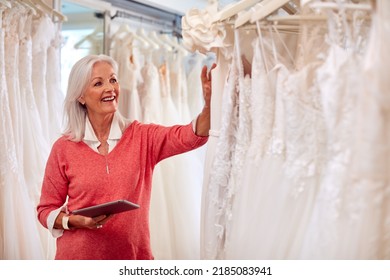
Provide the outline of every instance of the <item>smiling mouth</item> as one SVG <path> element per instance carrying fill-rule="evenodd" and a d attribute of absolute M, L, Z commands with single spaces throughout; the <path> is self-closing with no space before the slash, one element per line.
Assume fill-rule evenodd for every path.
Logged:
<path fill-rule="evenodd" d="M 102 99 L 103 102 L 111 102 L 115 100 L 115 97 L 113 96 L 111 97 L 107 97 Z"/>

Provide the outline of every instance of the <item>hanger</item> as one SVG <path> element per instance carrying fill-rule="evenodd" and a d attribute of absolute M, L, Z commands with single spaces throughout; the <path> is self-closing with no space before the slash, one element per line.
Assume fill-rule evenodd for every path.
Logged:
<path fill-rule="evenodd" d="M 31 2 L 36 5 L 39 6 L 37 7 L 42 9 L 42 11 L 43 11 L 51 16 L 54 16 L 58 18 L 61 22 L 67 21 L 67 17 L 63 14 L 47 5 L 43 0 L 29 0 L 26 2 Z"/>
<path fill-rule="evenodd" d="M 12 3 L 14 3 L 20 7 L 23 7 L 28 9 L 32 14 L 32 15 L 37 16 L 35 15 L 39 14 L 41 15 L 42 13 L 34 4 L 27 1 L 19 0 L 17 0 Z"/>
<path fill-rule="evenodd" d="M 238 2 L 227 6 L 215 15 L 214 19 L 211 21 L 214 23 L 218 21 L 223 21 L 229 18 L 250 7 L 263 0 L 242 0 Z"/>
<path fill-rule="evenodd" d="M 145 40 L 149 43 L 150 47 L 154 50 L 159 50 L 160 48 L 160 46 L 154 41 L 150 39 L 146 33 L 144 28 L 139 28 L 137 31 L 138 36 L 142 37 Z"/>
<path fill-rule="evenodd" d="M 96 38 L 100 35 L 99 34 L 103 32 L 100 28 L 96 28 L 94 31 L 83 38 L 74 45 L 74 48 L 77 49 L 81 48 L 82 44 L 85 42 L 90 41 L 94 41 L 94 38 Z"/>
<path fill-rule="evenodd" d="M 241 14 L 238 15 L 234 23 L 234 27 L 237 28 L 245 24 L 250 21 L 253 13 L 255 11 L 258 9 L 260 9 L 269 2 L 273 0 L 265 0 L 259 3 L 258 3 L 249 10 L 241 13 Z"/>
<path fill-rule="evenodd" d="M 267 18 L 267 21 L 272 22 L 276 22 L 274 23 L 281 22 L 288 22 L 307 21 L 320 21 L 327 20 L 328 18 L 328 16 L 319 14 L 314 14 L 312 15 L 298 15 L 278 16 L 271 16 Z"/>
<path fill-rule="evenodd" d="M 177 37 L 173 37 L 168 35 L 169 34 L 162 34 L 161 33 L 160 38 L 174 49 L 179 51 L 182 55 L 186 56 L 188 55 L 188 51 L 181 45 L 176 41 Z"/>
<path fill-rule="evenodd" d="M 264 9 L 264 7 L 269 7 L 269 5 L 273 5 L 273 0 L 263 0 L 262 2 L 258 3 L 250 9 L 249 10 L 238 15 L 234 23 L 234 27 L 237 28 L 242 26 L 247 23 L 251 21 L 253 24 L 253 20 L 252 22 L 251 19 L 256 11 L 258 11 L 262 9 Z M 294 15 L 298 12 L 296 8 L 292 5 L 290 5 L 290 2 L 296 4 L 297 6 L 300 5 L 295 3 L 300 0 L 294 0 L 292 1 L 286 1 L 287 3 L 281 6 L 282 9 L 286 11 L 289 15 Z"/>
<path fill-rule="evenodd" d="M 150 45 L 149 40 L 147 40 L 141 36 L 140 36 L 135 32 L 131 32 L 127 35 L 133 42 L 133 40 L 137 40 L 141 45 L 141 48 L 146 50 L 151 48 L 151 43 Z"/>
<path fill-rule="evenodd" d="M 132 32 L 128 25 L 124 23 L 123 23 L 119 26 L 118 30 L 114 33 L 112 37 L 120 37 L 124 34 L 127 34 Z"/>
<path fill-rule="evenodd" d="M 251 23 L 262 20 L 263 19 L 270 15 L 277 10 L 285 5 L 290 1 L 288 0 L 274 0 L 268 2 L 259 9 L 258 9 L 255 11 L 253 13 L 251 17 Z"/>
<path fill-rule="evenodd" d="M 148 49 L 152 46 L 151 45 L 149 42 L 149 40 L 147 40 L 141 36 L 139 36 L 136 32 L 132 31 L 126 23 L 122 23 L 112 37 L 117 37 L 126 39 L 130 39 L 133 41 L 134 39 L 138 41 L 143 49 Z"/>
<path fill-rule="evenodd" d="M 12 7 L 10 3 L 8 1 L 4 0 L 0 0 L 0 4 L 5 6 L 7 8 L 11 9 Z"/>
<path fill-rule="evenodd" d="M 155 42 L 160 46 L 162 47 L 167 51 L 171 52 L 173 50 L 172 46 L 166 43 L 162 40 L 159 37 L 156 32 L 157 31 L 151 31 L 149 34 L 149 38 L 153 40 Z"/>
<path fill-rule="evenodd" d="M 326 8 L 331 9 L 341 9 L 339 8 L 347 9 L 362 10 L 371 11 L 373 8 L 371 4 L 367 4 L 361 3 L 357 4 L 353 3 L 341 3 L 323 2 L 319 2 L 309 3 L 313 1 L 306 1 L 305 4 L 309 4 L 310 8 L 315 9 L 322 9 Z"/>

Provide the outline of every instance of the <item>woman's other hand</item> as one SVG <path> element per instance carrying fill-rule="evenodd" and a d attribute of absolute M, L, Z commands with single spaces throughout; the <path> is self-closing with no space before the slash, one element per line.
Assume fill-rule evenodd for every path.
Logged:
<path fill-rule="evenodd" d="M 83 228 L 92 229 L 97 229 L 101 228 L 105 225 L 107 221 L 113 217 L 113 215 L 104 215 L 98 216 L 93 218 L 80 215 L 71 215 L 69 218 L 69 225 L 70 229 L 79 229 Z"/>
<path fill-rule="evenodd" d="M 212 71 L 216 66 L 215 62 L 211 67 L 210 70 L 211 71 L 208 71 L 208 67 L 206 65 L 202 67 L 201 78 L 202 85 L 203 97 L 205 102 L 204 107 L 206 108 L 210 108 L 210 104 L 212 91 Z"/>
<path fill-rule="evenodd" d="M 211 67 L 209 71 L 207 66 L 202 67 L 201 78 L 203 95 L 204 101 L 205 103 L 202 111 L 199 115 L 197 119 L 196 126 L 196 132 L 195 130 L 196 135 L 201 136 L 207 136 L 209 135 L 210 125 L 210 106 L 212 91 L 212 71 L 216 66 L 215 62 Z"/>

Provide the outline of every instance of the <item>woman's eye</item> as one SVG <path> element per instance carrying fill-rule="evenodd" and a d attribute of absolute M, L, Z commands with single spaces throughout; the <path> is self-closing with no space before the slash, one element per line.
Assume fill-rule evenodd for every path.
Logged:
<path fill-rule="evenodd" d="M 93 85 L 95 86 L 99 86 L 103 83 L 100 82 L 97 82 Z"/>
<path fill-rule="evenodd" d="M 112 78 L 111 81 L 111 83 L 117 83 L 117 79 L 116 78 Z"/>

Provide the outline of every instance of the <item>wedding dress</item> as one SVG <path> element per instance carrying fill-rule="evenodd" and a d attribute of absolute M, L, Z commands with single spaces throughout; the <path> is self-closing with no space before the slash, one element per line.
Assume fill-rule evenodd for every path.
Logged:
<path fill-rule="evenodd" d="M 171 95 L 177 111 L 179 115 L 180 119 L 180 123 L 187 123 L 191 121 L 190 113 L 188 104 L 188 100 L 187 77 L 185 72 L 184 63 L 184 55 L 180 52 L 176 52 L 171 55 L 169 66 L 170 64 L 170 71 Z"/>
<path fill-rule="evenodd" d="M 118 109 L 123 116 L 131 120 L 142 120 L 142 112 L 138 90 L 138 86 L 142 81 L 142 77 L 140 73 L 141 69 L 139 59 L 140 59 L 139 50 L 133 44 L 134 39 L 129 35 L 123 38 L 115 35 L 112 41 L 112 55 L 114 60 L 118 62 L 118 77 L 121 87 L 121 93 L 119 97 L 119 102 Z"/>
<path fill-rule="evenodd" d="M 151 244 L 155 259 L 199 259 L 200 198 L 202 178 L 202 163 L 197 155 L 198 151 L 191 152 L 173 157 L 160 162 L 155 168 L 153 175 L 153 184 L 150 210 Z M 183 72 L 183 60 L 175 61 L 175 75 L 171 74 L 172 67 L 169 53 L 165 53 L 165 62 L 157 67 L 150 53 L 144 51 L 145 62 L 141 71 L 143 81 L 138 88 L 143 111 L 143 121 L 156 123 L 164 125 L 172 125 L 191 122 L 188 116 L 184 118 L 178 111 L 175 104 L 188 107 L 187 100 L 182 96 L 183 92 L 182 87 L 187 85 L 185 79 L 176 80 L 176 74 Z M 171 91 L 172 86 L 176 89 Z"/>
<path fill-rule="evenodd" d="M 145 62 L 141 70 L 142 80 L 143 82 L 139 84 L 138 90 L 139 94 L 142 111 L 142 121 L 145 123 L 160 123 L 162 116 L 161 100 L 160 87 L 159 74 L 156 65 L 152 62 L 151 55 L 148 50 L 145 54 Z"/>
<path fill-rule="evenodd" d="M 0 219 L 1 227 L 0 238 L 2 250 L 0 256 L 1 259 L 44 259 L 44 254 L 38 231 L 38 225 L 36 221 L 35 206 L 31 197 L 31 192 L 33 186 L 27 184 L 24 178 L 23 159 L 18 157 L 23 157 L 23 144 L 17 141 L 14 135 L 14 131 L 20 134 L 19 128 L 22 128 L 21 115 L 18 114 L 22 106 L 20 102 L 20 93 L 17 89 L 19 86 L 19 73 L 17 70 L 19 39 L 16 30 L 23 21 L 27 20 L 26 14 L 18 7 L 13 7 L 16 9 L 8 10 L 3 19 L 3 23 L 4 29 L 0 27 L 0 96 L 1 100 L 0 105 L 1 120 L 0 128 L 2 137 L 0 139 L 1 146 L 3 150 L 0 154 L 1 159 L 0 170 L 0 200 L 1 212 Z M 21 50 L 28 50 L 28 44 L 21 46 Z M 23 230 L 20 229 L 20 225 L 23 225 Z"/>
<path fill-rule="evenodd" d="M 41 120 L 43 134 L 45 139 L 50 139 L 49 126 L 49 119 L 50 121 L 49 112 L 48 94 L 46 86 L 47 82 L 46 78 L 48 58 L 47 52 L 51 42 L 54 38 L 56 30 L 54 24 L 49 16 L 45 14 L 41 17 L 35 20 L 33 27 L 33 32 L 32 39 L 33 43 L 32 56 L 32 65 L 40 65 L 31 73 L 33 74 L 32 79 L 33 89 Z"/>
<path fill-rule="evenodd" d="M 50 45 L 48 49 L 46 81 L 47 82 L 48 102 L 50 104 L 49 109 L 49 113 L 50 117 L 49 122 L 49 137 L 50 135 L 49 147 L 57 139 L 61 136 L 62 126 L 63 108 L 64 94 L 61 89 L 61 64 L 60 57 L 58 53 L 61 46 L 62 38 L 59 26 L 53 37 Z"/>
<path fill-rule="evenodd" d="M 366 31 L 362 22 L 351 22 L 351 28 L 356 34 L 347 38 L 348 49 L 342 48 L 337 37 L 331 36 L 329 54 L 323 66 L 317 71 L 317 78 L 321 86 L 321 94 L 328 136 L 327 163 L 305 240 L 302 257 L 316 259 L 380 259 L 389 258 L 389 251 L 385 244 L 389 244 L 389 239 L 384 232 L 388 232 L 389 224 L 387 217 L 388 213 L 388 195 L 387 160 L 388 139 L 383 132 L 388 122 L 388 114 L 384 114 L 383 105 L 380 99 L 384 89 L 378 90 L 383 82 L 376 78 L 371 67 L 375 65 L 375 74 L 382 63 L 375 62 L 373 51 L 377 53 L 380 43 L 386 36 L 379 38 L 377 33 L 381 26 L 378 18 L 374 16 L 370 39 L 370 47 L 366 54 L 370 59 L 369 66 L 370 70 L 366 72 L 364 65 L 365 42 L 361 40 Z M 380 61 L 387 56 L 382 54 Z"/>
<path fill-rule="evenodd" d="M 215 258 L 221 259 L 226 258 L 226 250 L 229 248 L 230 236 L 232 230 L 231 221 L 234 217 L 233 209 L 237 193 L 239 193 L 242 185 L 242 171 L 245 159 L 246 152 L 248 148 L 251 133 L 250 129 L 251 118 L 249 113 L 251 88 L 250 70 L 247 74 L 244 68 L 248 68 L 246 65 L 246 59 L 252 60 L 252 50 L 251 39 L 255 36 L 250 32 L 240 32 L 236 29 L 235 34 L 235 43 L 232 63 L 228 80 L 227 92 L 224 93 L 226 99 L 222 103 L 223 108 L 220 133 L 216 148 L 216 154 L 212 166 L 212 170 L 210 174 L 209 195 L 213 200 L 219 200 L 216 204 L 218 210 L 214 223 L 217 236 L 217 250 Z"/>
<path fill-rule="evenodd" d="M 213 93 L 211 99 L 211 108 L 209 140 L 208 140 L 204 163 L 203 185 L 201 201 L 200 250 L 200 259 L 214 259 L 217 253 L 217 238 L 215 224 L 215 218 L 218 212 L 217 201 L 217 197 L 209 196 L 212 190 L 209 186 L 210 182 L 210 171 L 211 171 L 221 127 L 222 106 L 228 85 L 227 78 L 231 66 L 234 37 L 232 27 L 224 23 L 219 23 L 213 24 L 211 20 L 213 13 L 216 12 L 215 7 L 210 7 L 204 10 L 190 9 L 182 19 L 183 39 L 183 45 L 192 52 L 198 51 L 203 54 L 210 52 L 215 52 L 217 66 L 212 72 L 212 83 Z"/>

